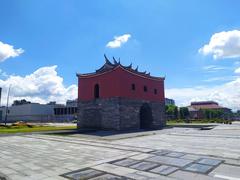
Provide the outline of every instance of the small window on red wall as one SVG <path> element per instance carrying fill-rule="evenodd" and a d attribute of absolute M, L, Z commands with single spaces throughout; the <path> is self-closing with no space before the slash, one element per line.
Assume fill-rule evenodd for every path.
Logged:
<path fill-rule="evenodd" d="M 94 97 L 95 99 L 99 98 L 99 85 L 97 83 L 94 87 Z"/>
<path fill-rule="evenodd" d="M 144 86 L 144 92 L 147 92 L 147 86 Z"/>
<path fill-rule="evenodd" d="M 131 87 L 132 90 L 135 90 L 136 89 L 135 84 L 132 84 Z"/>
<path fill-rule="evenodd" d="M 154 89 L 154 94 L 157 94 L 157 89 Z"/>

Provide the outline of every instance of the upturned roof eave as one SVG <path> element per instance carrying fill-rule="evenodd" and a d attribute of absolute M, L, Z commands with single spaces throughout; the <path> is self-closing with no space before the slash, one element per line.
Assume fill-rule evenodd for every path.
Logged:
<path fill-rule="evenodd" d="M 89 78 L 99 76 L 104 74 L 109 73 L 119 68 L 120 68 L 128 72 L 129 73 L 133 74 L 140 77 L 149 79 L 154 80 L 160 80 L 164 81 L 165 79 L 165 77 L 158 77 L 147 75 L 137 73 L 134 71 L 127 69 L 123 66 L 121 65 L 119 65 L 113 68 L 103 72 L 99 72 L 98 74 L 98 72 L 88 73 L 83 74 L 77 73 L 76 76 L 78 77 L 85 78 Z"/>

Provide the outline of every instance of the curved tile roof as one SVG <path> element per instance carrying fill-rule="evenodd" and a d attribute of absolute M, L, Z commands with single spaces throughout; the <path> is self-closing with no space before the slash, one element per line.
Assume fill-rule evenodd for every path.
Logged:
<path fill-rule="evenodd" d="M 150 75 L 150 72 L 147 73 L 146 71 L 142 72 L 141 73 L 138 69 L 138 65 L 134 70 L 132 67 L 132 62 L 129 66 L 125 66 L 121 64 L 120 59 L 118 59 L 118 62 L 113 56 L 113 63 L 109 60 L 107 56 L 104 53 L 105 63 L 105 64 L 94 72 L 92 73 L 81 74 L 77 74 L 77 76 L 88 76 L 100 74 L 110 71 L 114 69 L 119 66 L 120 66 L 126 70 L 127 70 L 135 74 L 140 75 L 145 77 L 161 79 L 166 79 L 162 77 L 155 77 Z"/>

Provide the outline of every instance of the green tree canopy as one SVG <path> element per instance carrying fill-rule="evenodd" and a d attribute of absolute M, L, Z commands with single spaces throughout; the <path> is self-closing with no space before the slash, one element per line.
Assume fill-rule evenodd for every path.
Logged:
<path fill-rule="evenodd" d="M 180 117 L 180 119 L 186 119 L 189 115 L 189 111 L 187 107 L 180 107 L 179 111 Z"/>
<path fill-rule="evenodd" d="M 222 110 L 212 109 L 203 109 L 202 112 L 203 110 L 204 118 L 208 119 L 217 118 L 223 118 L 221 117 L 225 114 L 224 113 Z"/>
<path fill-rule="evenodd" d="M 178 107 L 174 105 L 166 105 L 165 107 L 165 111 L 167 115 L 171 116 L 172 118 L 177 119 L 178 117 Z"/>

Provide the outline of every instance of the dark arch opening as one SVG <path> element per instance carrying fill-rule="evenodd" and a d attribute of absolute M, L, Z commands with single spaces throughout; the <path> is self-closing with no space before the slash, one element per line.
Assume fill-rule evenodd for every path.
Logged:
<path fill-rule="evenodd" d="M 151 128 L 153 121 L 152 110 L 150 106 L 148 105 L 150 104 L 145 103 L 141 106 L 140 111 L 140 128 L 143 129 L 147 129 Z"/>
<path fill-rule="evenodd" d="M 97 98 L 95 99 L 99 98 L 99 85 L 97 83 L 94 87 L 94 98 Z"/>

